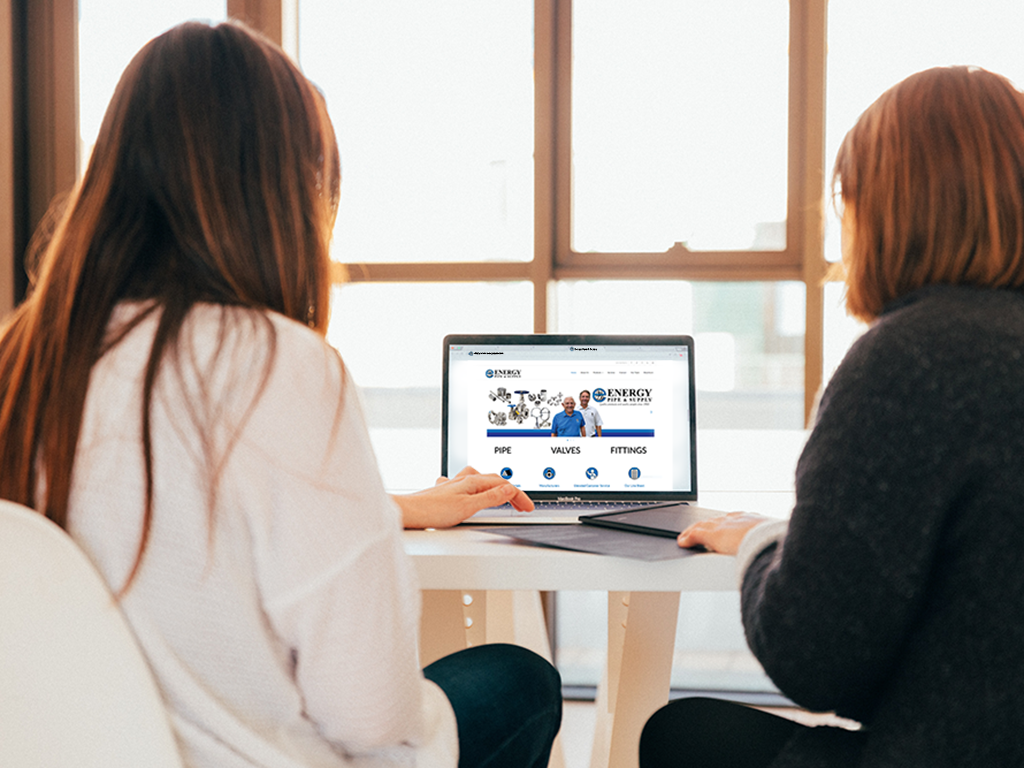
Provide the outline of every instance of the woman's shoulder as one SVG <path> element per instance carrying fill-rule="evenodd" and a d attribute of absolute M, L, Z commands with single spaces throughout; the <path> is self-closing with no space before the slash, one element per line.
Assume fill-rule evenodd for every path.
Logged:
<path fill-rule="evenodd" d="M 183 335 L 199 360 L 212 355 L 235 366 L 244 362 L 269 364 L 276 375 L 314 368 L 318 370 L 340 370 L 340 358 L 336 350 L 328 344 L 323 336 L 311 328 L 273 311 L 234 306 L 198 304 L 189 312 Z"/>
<path fill-rule="evenodd" d="M 338 434 L 352 435 L 363 430 L 357 392 L 336 350 L 315 330 L 274 312 L 235 307 L 218 307 L 204 305 L 195 307 L 189 318 L 192 329 L 188 337 L 201 336 L 204 344 L 216 343 L 217 352 L 208 369 L 199 374 L 212 401 L 222 404 L 230 424 L 244 425 L 240 442 L 271 452 L 280 466 L 295 466 L 304 471 L 313 458 L 327 456 Z"/>
<path fill-rule="evenodd" d="M 887 305 L 872 330 L 877 329 L 884 338 L 886 333 L 911 332 L 922 334 L 982 335 L 997 326 L 1024 335 L 1024 291 L 987 288 L 964 285 L 930 285 L 915 291 Z"/>
<path fill-rule="evenodd" d="M 290 421 L 304 423 L 325 419 L 330 423 L 336 418 L 338 404 L 347 400 L 346 388 L 350 386 L 340 356 L 317 331 L 274 312 L 234 306 L 198 304 L 188 314 L 170 364 L 178 374 L 169 380 L 176 386 L 183 386 L 182 395 L 194 402 L 195 397 L 222 404 L 242 422 L 271 415 L 283 424 Z"/>
<path fill-rule="evenodd" d="M 317 360 L 325 357 L 337 359 L 337 353 L 318 332 L 303 324 L 270 310 L 210 303 L 198 303 L 190 308 L 181 327 L 179 338 L 193 361 L 208 361 L 223 357 L 225 352 L 241 353 L 248 352 L 254 357 L 266 359 L 268 352 L 280 352 L 290 357 Z M 111 349 L 118 347 L 127 339 L 148 347 L 161 319 L 162 307 L 151 301 L 124 301 L 115 306 L 108 324 L 108 343 Z"/>
<path fill-rule="evenodd" d="M 931 286 L 913 293 L 890 306 L 871 327 L 854 343 L 831 378 L 821 401 L 822 408 L 842 391 L 844 401 L 854 397 L 859 400 L 897 401 L 909 406 L 938 408 L 949 401 L 960 400 L 972 393 L 986 392 L 1006 381 L 1018 382 L 1024 374 L 1024 359 L 1020 352 L 1024 345 L 1024 294 L 1014 291 L 976 288 L 964 286 Z"/>
<path fill-rule="evenodd" d="M 917 362 L 927 367 L 950 361 L 963 361 L 975 356 L 997 354 L 1006 344 L 1017 348 L 1024 343 L 1024 293 L 1018 291 L 947 285 L 933 285 L 918 290 L 890 304 L 878 319 L 852 346 L 848 357 L 859 364 L 887 368 L 898 365 L 907 373 L 906 365 Z"/>
<path fill-rule="evenodd" d="M 288 345 L 301 353 L 320 353 L 330 348 L 323 336 L 312 328 L 272 310 L 229 305 L 198 303 L 190 311 L 186 322 L 189 327 L 204 334 L 216 328 L 233 342 L 257 345 L 265 344 L 271 336 L 286 340 Z"/>

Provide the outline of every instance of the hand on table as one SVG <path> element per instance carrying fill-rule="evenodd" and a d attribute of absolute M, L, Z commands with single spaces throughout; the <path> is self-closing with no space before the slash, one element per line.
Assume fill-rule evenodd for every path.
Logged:
<path fill-rule="evenodd" d="M 725 515 L 697 522 L 678 535 L 677 542 L 681 548 L 701 546 L 712 552 L 735 555 L 743 538 L 751 528 L 769 519 L 759 514 L 743 512 L 732 512 Z"/>
<path fill-rule="evenodd" d="M 533 511 L 533 503 L 525 493 L 495 474 L 481 474 L 469 466 L 451 478 L 441 477 L 433 487 L 411 494 L 391 496 L 401 508 L 404 528 L 444 528 L 456 525 L 480 510 L 510 502 L 519 511 Z"/>

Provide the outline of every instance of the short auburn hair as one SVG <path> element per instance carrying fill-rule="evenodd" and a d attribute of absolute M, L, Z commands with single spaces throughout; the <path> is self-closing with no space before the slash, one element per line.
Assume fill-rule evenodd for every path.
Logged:
<path fill-rule="evenodd" d="M 937 67 L 914 74 L 888 90 L 866 110 L 846 136 L 837 154 L 832 181 L 833 195 L 838 189 L 843 210 L 852 212 L 852 240 L 844 254 L 848 311 L 867 322 L 879 316 L 886 304 L 928 284 L 964 284 L 996 288 L 1024 287 L 1024 96 L 1008 79 L 977 67 Z"/>

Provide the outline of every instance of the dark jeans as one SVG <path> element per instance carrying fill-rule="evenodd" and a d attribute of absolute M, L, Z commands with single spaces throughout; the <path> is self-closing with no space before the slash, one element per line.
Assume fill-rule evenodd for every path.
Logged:
<path fill-rule="evenodd" d="M 425 668 L 424 675 L 441 687 L 451 702 L 457 721 L 460 753 L 459 768 L 543 768 L 547 765 L 552 743 L 560 727 L 562 706 L 560 676 L 551 664 L 533 652 L 515 645 L 491 644 L 468 648 L 440 659 Z"/>
<path fill-rule="evenodd" d="M 764 768 L 771 763 L 791 737 L 806 726 L 741 704 L 709 698 L 694 697 L 675 700 L 655 712 L 645 726 L 640 739 L 639 768 L 680 768 L 685 765 L 697 768 L 716 766 L 724 768 Z"/>

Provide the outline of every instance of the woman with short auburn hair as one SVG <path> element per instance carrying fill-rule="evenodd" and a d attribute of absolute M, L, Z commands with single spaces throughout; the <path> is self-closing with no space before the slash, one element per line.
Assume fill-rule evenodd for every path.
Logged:
<path fill-rule="evenodd" d="M 161 689 L 188 768 L 546 766 L 561 714 L 560 678 L 549 662 L 515 645 L 480 646 L 443 658 L 421 671 L 418 664 L 419 592 L 401 541 L 401 527 L 447 526 L 504 501 L 530 510 L 529 498 L 500 478 L 467 470 L 421 493 L 389 498 L 382 486 L 353 383 L 336 351 L 326 344 L 330 279 L 329 244 L 339 198 L 340 166 L 334 133 L 321 95 L 277 46 L 239 24 L 186 23 L 151 40 L 129 64 L 110 103 L 84 177 L 45 236 L 30 295 L 0 330 L 0 496 L 35 508 L 69 531 L 115 592 Z"/>
<path fill-rule="evenodd" d="M 954 67 L 922 71 L 885 93 L 863 113 L 838 150 L 833 177 L 850 245 L 845 249 L 844 261 L 847 272 L 847 308 L 853 316 L 868 322 L 876 318 L 889 302 L 928 284 L 959 284 L 998 288 L 1024 287 L 1024 97 L 1006 78 L 978 68 Z"/>
<path fill-rule="evenodd" d="M 815 424 L 796 468 L 796 503 L 788 521 L 738 512 L 696 524 L 679 536 L 679 545 L 736 555 L 743 623 L 749 646 L 779 690 L 799 706 L 848 719 L 834 727 L 812 727 L 726 701 L 702 698 L 679 699 L 651 715 L 640 741 L 640 768 L 698 767 L 959 768 L 1024 765 L 1024 570 L 1019 566 L 1024 534 L 1024 96 L 1004 78 L 977 68 L 953 67 L 925 70 L 895 85 L 866 110 L 842 143 L 833 175 L 843 219 L 843 255 L 849 312 L 872 325 L 852 346 L 822 394 Z"/>

